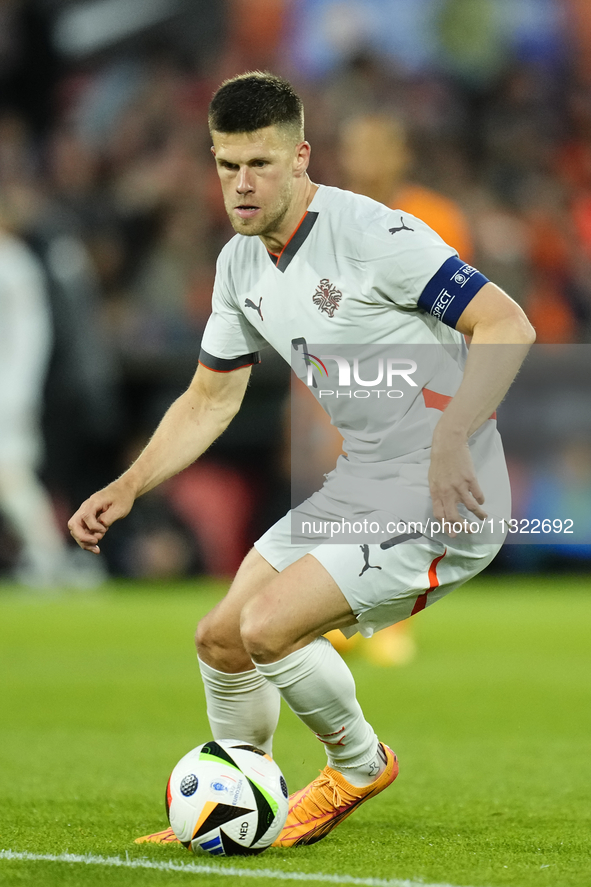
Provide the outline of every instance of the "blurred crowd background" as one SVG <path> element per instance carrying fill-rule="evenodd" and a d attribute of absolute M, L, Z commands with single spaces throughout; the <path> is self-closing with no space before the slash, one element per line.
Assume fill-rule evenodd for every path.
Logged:
<path fill-rule="evenodd" d="M 253 540 L 289 507 L 289 369 L 270 351 L 256 370 L 243 409 L 230 428 L 199 463 L 139 501 L 129 519 L 109 531 L 100 561 L 70 547 L 64 532 L 67 519 L 85 497 L 123 471 L 147 440 L 167 406 L 188 384 L 196 366 L 201 335 L 208 316 L 217 253 L 233 233 L 226 218 L 210 149 L 206 119 L 209 100 L 222 79 L 253 68 L 271 70 L 290 78 L 304 99 L 313 180 L 354 190 L 426 219 L 466 259 L 510 293 L 527 310 L 543 345 L 556 345 L 560 365 L 543 390 L 536 384 L 551 352 L 536 361 L 507 416 L 512 472 L 520 509 L 572 508 L 591 529 L 590 365 L 591 319 L 591 4 L 586 0 L 0 0 L 0 574 L 34 584 L 97 584 L 107 575 L 161 578 L 197 574 L 230 575 Z M 590 546 L 520 547 L 501 556 L 497 569 L 538 569 L 588 563 Z"/>

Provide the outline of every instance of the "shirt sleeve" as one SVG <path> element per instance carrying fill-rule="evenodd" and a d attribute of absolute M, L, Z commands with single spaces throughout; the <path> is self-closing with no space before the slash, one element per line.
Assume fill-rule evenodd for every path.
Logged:
<path fill-rule="evenodd" d="M 212 311 L 203 335 L 199 360 L 201 364 L 212 370 L 219 372 L 229 372 L 239 368 L 259 363 L 260 355 L 259 350 L 268 344 L 254 327 L 250 324 L 240 309 L 233 295 L 230 279 L 222 253 L 218 260 L 212 300 Z"/>
<path fill-rule="evenodd" d="M 460 316 L 470 301 L 489 279 L 459 258 L 455 250 L 444 242 L 431 228 L 414 216 L 396 210 L 390 212 L 382 224 L 370 228 L 366 240 L 369 250 L 373 288 L 400 308 L 408 310 L 422 310 L 449 326 L 455 327 Z"/>

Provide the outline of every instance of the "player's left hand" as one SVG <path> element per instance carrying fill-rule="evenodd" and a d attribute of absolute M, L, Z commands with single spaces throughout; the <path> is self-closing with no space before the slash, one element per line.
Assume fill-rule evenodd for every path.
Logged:
<path fill-rule="evenodd" d="M 452 524 L 459 522 L 468 531 L 466 519 L 458 512 L 458 504 L 462 504 L 480 520 L 485 520 L 488 515 L 483 509 L 484 496 L 477 480 L 470 451 L 466 439 L 458 435 L 446 434 L 434 435 L 429 473 L 429 482 L 435 520 Z M 458 534 L 452 530 L 446 534 L 453 538 Z"/>

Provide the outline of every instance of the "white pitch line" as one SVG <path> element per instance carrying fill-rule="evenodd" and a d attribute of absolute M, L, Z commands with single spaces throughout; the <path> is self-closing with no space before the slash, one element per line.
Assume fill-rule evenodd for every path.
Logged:
<path fill-rule="evenodd" d="M 105 857 L 91 854 L 82 855 L 65 853 L 59 855 L 0 850 L 0 860 L 35 861 L 43 861 L 137 869 L 145 869 L 217 876 L 271 879 L 287 881 L 303 881 L 355 885 L 355 887 L 452 887 L 452 885 L 440 883 L 434 884 L 409 880 L 370 878 L 361 878 L 349 875 L 281 871 L 269 869 L 244 869 L 195 863 L 177 863 L 169 861 L 155 861 L 144 858 Z"/>

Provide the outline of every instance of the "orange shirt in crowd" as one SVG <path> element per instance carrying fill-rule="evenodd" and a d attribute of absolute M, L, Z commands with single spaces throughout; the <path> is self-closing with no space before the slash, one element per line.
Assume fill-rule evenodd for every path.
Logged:
<path fill-rule="evenodd" d="M 397 191 L 390 205 L 392 209 L 401 209 L 419 218 L 436 231 L 443 240 L 457 250 L 459 257 L 470 264 L 473 259 L 474 253 L 473 244 L 467 220 L 462 210 L 453 200 L 425 187 L 415 184 L 407 184 Z"/>

